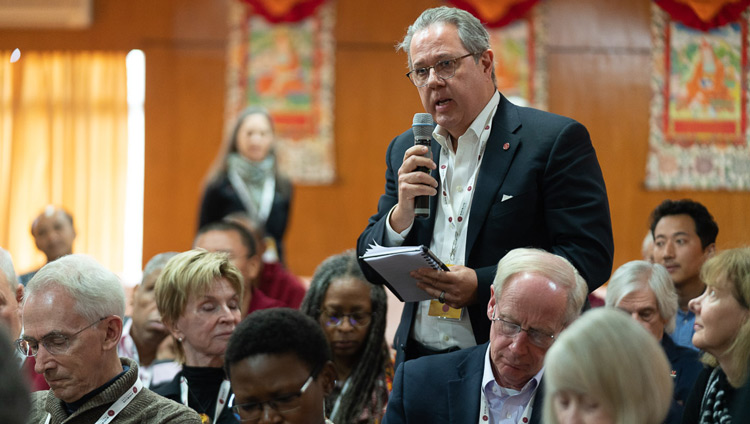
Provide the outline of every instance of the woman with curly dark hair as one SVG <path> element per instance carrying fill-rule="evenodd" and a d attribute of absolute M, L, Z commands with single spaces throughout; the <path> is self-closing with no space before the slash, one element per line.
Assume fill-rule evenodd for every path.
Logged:
<path fill-rule="evenodd" d="M 348 251 L 328 258 L 317 268 L 306 296 L 301 307 L 302 311 L 318 321 L 321 325 L 331 348 L 338 377 L 334 391 L 326 398 L 326 409 L 331 420 L 338 424 L 361 423 L 379 423 L 382 419 L 388 399 L 393 375 L 393 364 L 390 351 L 384 338 L 387 312 L 387 298 L 383 287 L 369 284 L 360 270 L 354 251 Z"/>

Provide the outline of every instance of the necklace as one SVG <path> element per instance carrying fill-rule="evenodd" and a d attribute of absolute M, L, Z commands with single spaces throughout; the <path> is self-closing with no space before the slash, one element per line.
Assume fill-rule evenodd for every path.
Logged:
<path fill-rule="evenodd" d="M 229 380 L 224 380 L 221 384 L 220 388 L 218 392 L 214 415 L 213 423 L 216 423 L 221 412 L 225 405 L 230 389 L 230 384 Z M 188 406 L 188 393 L 190 393 L 187 380 L 183 375 L 180 379 L 181 401 L 185 406 Z M 209 416 L 205 413 L 206 409 L 194 393 L 193 397 L 196 401 L 202 410 L 203 411 L 198 411 L 202 424 L 207 424 L 211 423 Z"/>

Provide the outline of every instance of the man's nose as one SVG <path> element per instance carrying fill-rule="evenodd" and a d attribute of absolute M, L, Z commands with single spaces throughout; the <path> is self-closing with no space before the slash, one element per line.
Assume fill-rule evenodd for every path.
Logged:
<path fill-rule="evenodd" d="M 664 246 L 664 256 L 667 257 L 674 257 L 674 252 L 675 252 L 673 243 L 669 242 L 666 242 Z"/>
<path fill-rule="evenodd" d="M 437 71 L 433 68 L 429 69 L 429 74 L 427 84 L 428 87 L 433 88 L 440 85 L 444 85 L 444 79 L 440 77 L 437 75 Z"/>
<path fill-rule="evenodd" d="M 35 361 L 34 370 L 37 374 L 44 374 L 45 370 L 50 369 L 52 365 L 52 360 L 51 356 L 44 347 L 40 344 L 37 354 L 34 358 Z"/>
<path fill-rule="evenodd" d="M 530 340 L 528 339 L 528 335 L 525 331 L 521 331 L 515 335 L 512 342 L 509 347 L 514 353 L 522 353 L 527 351 Z"/>

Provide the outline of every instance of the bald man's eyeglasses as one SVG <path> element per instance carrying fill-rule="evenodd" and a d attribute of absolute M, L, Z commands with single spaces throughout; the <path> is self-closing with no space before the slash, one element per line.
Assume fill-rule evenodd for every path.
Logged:
<path fill-rule="evenodd" d="M 532 328 L 526 329 L 522 328 L 520 325 L 499 317 L 495 317 L 495 311 L 493 311 L 491 321 L 498 323 L 497 328 L 502 335 L 511 338 L 515 338 L 521 331 L 526 332 L 530 342 L 535 346 L 546 349 L 552 345 L 555 339 L 555 335 L 551 335 L 541 331 Z"/>

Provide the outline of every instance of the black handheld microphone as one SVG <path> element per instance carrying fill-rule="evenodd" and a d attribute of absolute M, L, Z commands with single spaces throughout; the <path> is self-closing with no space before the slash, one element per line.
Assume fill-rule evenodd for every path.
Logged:
<path fill-rule="evenodd" d="M 434 122 L 432 116 L 428 113 L 415 113 L 413 120 L 414 145 L 423 145 L 428 147 L 428 151 L 424 157 L 431 157 L 431 140 L 434 127 Z M 415 198 L 415 216 L 422 217 L 430 217 L 429 196 L 424 195 Z M 430 169 L 427 167 L 417 167 L 418 171 L 429 173 Z"/>

